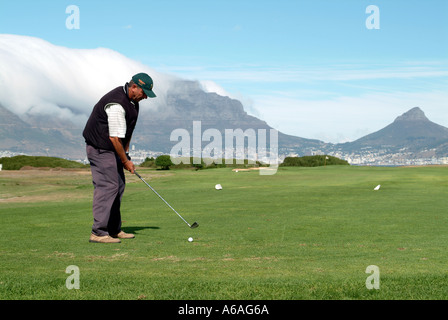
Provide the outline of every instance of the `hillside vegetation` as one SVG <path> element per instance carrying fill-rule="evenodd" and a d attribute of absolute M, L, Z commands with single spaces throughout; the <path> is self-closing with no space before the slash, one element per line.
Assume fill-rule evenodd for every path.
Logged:
<path fill-rule="evenodd" d="M 25 166 L 36 167 L 61 168 L 84 168 L 89 167 L 78 162 L 54 157 L 34 156 L 30 156 L 21 155 L 13 157 L 6 157 L 0 158 L 0 164 L 3 164 L 2 170 L 19 170 Z"/>

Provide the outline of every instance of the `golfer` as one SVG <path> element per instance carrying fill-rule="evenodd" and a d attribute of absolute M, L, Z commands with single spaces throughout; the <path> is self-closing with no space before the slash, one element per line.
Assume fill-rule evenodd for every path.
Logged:
<path fill-rule="evenodd" d="M 93 201 L 93 225 L 89 242 L 102 243 L 118 243 L 123 239 L 128 239 L 136 237 L 121 230 L 121 219 L 120 206 L 125 187 L 125 177 L 123 168 L 134 174 L 135 167 L 128 154 L 131 138 L 138 118 L 140 101 L 149 97 L 153 98 L 157 96 L 152 92 L 153 82 L 150 76 L 145 73 L 140 73 L 133 76 L 131 80 L 123 86 L 119 86 L 102 97 L 94 107 L 84 129 L 83 134 L 86 144 L 86 152 L 90 164 L 94 188 Z"/>

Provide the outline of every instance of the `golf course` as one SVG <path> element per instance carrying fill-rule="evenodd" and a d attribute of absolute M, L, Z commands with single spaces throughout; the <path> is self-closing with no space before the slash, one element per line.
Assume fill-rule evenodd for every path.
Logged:
<path fill-rule="evenodd" d="M 127 239 L 118 244 L 89 243 L 92 218 L 93 187 L 89 168 L 6 170 L 0 171 L 0 214 L 2 225 L 0 244 L 0 300 L 310 300 L 446 300 L 448 296 L 448 166 L 409 167 L 370 167 L 329 165 L 317 167 L 280 167 L 274 175 L 260 175 L 259 170 L 235 170 L 224 168 L 198 170 L 186 169 L 159 170 L 151 168 L 137 168 L 138 173 L 190 224 L 197 221 L 199 228 L 191 229 L 135 175 L 126 172 L 126 189 L 122 203 L 122 230 L 136 235 L 136 239 Z M 78 271 L 78 288 L 70 288 L 72 272 L 70 266 Z M 376 274 L 365 270 L 370 266 L 375 266 Z M 221 184 L 222 190 L 215 190 L 215 184 Z M 367 285 L 375 282 L 374 288 Z"/>

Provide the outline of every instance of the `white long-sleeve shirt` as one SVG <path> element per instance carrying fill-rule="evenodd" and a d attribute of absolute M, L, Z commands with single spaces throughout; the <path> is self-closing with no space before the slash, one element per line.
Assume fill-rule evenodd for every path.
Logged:
<path fill-rule="evenodd" d="M 109 104 L 105 106 L 105 111 L 108 116 L 109 136 L 112 137 L 125 138 L 126 130 L 127 129 L 125 117 L 125 111 L 123 107 L 119 104 Z"/>

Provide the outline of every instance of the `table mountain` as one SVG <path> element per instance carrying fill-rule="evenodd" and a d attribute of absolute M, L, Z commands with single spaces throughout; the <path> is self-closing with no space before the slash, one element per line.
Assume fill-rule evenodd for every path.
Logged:
<path fill-rule="evenodd" d="M 176 129 L 186 129 L 192 136 L 193 126 L 193 121 L 200 121 L 202 132 L 210 128 L 219 130 L 224 140 L 225 129 L 240 129 L 245 130 L 253 128 L 257 134 L 258 129 L 265 129 L 268 142 L 271 128 L 266 122 L 248 114 L 244 109 L 240 101 L 213 93 L 203 91 L 197 82 L 181 80 L 177 82 L 167 93 L 166 104 L 162 110 L 141 111 L 133 141 L 139 149 L 149 149 L 169 153 L 173 145 L 178 142 L 170 142 L 171 132 Z M 316 148 L 320 148 L 326 144 L 322 141 L 291 136 L 278 132 L 278 139 L 279 148 L 287 148 L 291 147 L 300 149 L 302 153 L 309 153 Z M 210 142 L 204 142 L 204 146 Z"/>

